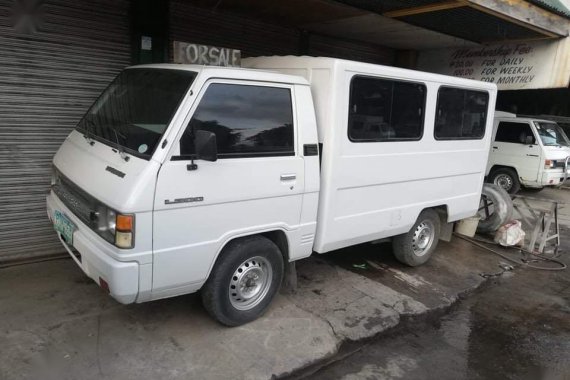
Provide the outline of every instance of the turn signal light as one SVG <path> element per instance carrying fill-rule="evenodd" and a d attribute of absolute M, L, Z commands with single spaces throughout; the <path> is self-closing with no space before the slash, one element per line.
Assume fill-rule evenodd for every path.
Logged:
<path fill-rule="evenodd" d="M 547 169 L 553 167 L 554 163 L 552 160 L 547 160 L 549 159 L 545 160 L 545 165 L 544 163 L 545 169 Z"/>
<path fill-rule="evenodd" d="M 132 231 L 133 227 L 133 216 L 131 215 L 124 215 L 118 214 L 116 218 L 116 229 L 122 231 Z"/>
<path fill-rule="evenodd" d="M 117 214 L 116 219 L 115 244 L 117 247 L 126 249 L 129 248 L 133 248 L 134 244 L 133 233 L 134 235 L 134 215 L 129 215 Z"/>

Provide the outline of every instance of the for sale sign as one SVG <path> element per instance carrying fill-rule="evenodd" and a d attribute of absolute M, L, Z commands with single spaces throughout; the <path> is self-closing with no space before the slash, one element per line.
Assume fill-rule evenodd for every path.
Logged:
<path fill-rule="evenodd" d="M 174 63 L 191 64 L 222 66 L 240 66 L 241 62 L 241 50 L 227 48 L 210 46 L 190 43 L 178 41 L 174 41 L 173 49 L 174 57 Z"/>

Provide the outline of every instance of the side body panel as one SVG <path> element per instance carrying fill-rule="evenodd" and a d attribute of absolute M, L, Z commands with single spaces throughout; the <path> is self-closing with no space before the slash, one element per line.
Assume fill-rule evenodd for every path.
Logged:
<path fill-rule="evenodd" d="M 327 58 L 295 57 L 263 57 L 243 60 L 248 66 L 298 74 L 297 70 L 302 67 L 311 85 L 317 114 L 319 140 L 323 145 L 321 172 L 321 183 L 315 251 L 321 253 L 364 242 L 401 234 L 409 230 L 423 209 L 438 206 L 446 207 L 449 222 L 475 214 L 478 207 L 489 151 L 497 87 L 491 84 L 396 68 Z M 423 83 L 427 90 L 423 137 L 418 141 L 378 142 L 354 143 L 347 138 L 350 80 L 356 75 L 361 75 Z M 438 90 L 442 86 L 447 86 L 488 92 L 489 96 L 485 132 L 481 140 L 435 140 L 434 135 L 434 122 Z"/>
<path fill-rule="evenodd" d="M 325 141 L 325 147 L 330 147 L 332 155 L 325 154 L 330 169 L 324 172 L 322 197 L 316 246 L 317 252 L 324 252 L 355 244 L 405 233 L 410 229 L 421 211 L 426 208 L 442 206 L 446 208 L 449 223 L 475 214 L 478 206 L 484 177 L 492 131 L 493 114 L 496 92 L 489 89 L 489 105 L 484 138 L 475 140 L 436 140 L 434 136 L 434 123 L 438 89 L 443 85 L 455 85 L 427 80 L 376 74 L 381 77 L 412 81 L 425 84 L 427 90 L 423 137 L 418 141 L 376 142 L 357 143 L 350 141 L 347 135 L 348 108 L 350 81 L 355 74 L 371 74 L 346 68 L 340 71 L 333 92 L 339 96 L 336 100 L 334 130 Z M 474 83 L 460 88 L 481 90 Z"/>

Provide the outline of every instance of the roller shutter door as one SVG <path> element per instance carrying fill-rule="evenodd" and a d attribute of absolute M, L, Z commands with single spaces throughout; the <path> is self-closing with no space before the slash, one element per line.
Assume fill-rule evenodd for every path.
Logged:
<path fill-rule="evenodd" d="M 320 35 L 311 35 L 309 41 L 309 54 L 312 56 L 321 56 L 338 58 L 364 62 L 377 64 L 390 65 L 394 65 L 394 50 L 376 45 L 352 41 L 341 40 L 326 36 Z"/>
<path fill-rule="evenodd" d="M 122 0 L 95 0 L 87 1 L 51 0 L 40 2 L 17 0 L 0 0 L 0 262 L 31 259 L 62 253 L 63 249 L 46 217 L 45 196 L 50 181 L 51 159 L 61 143 L 93 101 L 119 71 L 130 63 L 129 2 Z M 23 12 L 29 12 L 28 22 L 21 23 L 22 18 L 16 17 Z M 39 3 L 30 10 L 24 6 Z"/>
<path fill-rule="evenodd" d="M 228 48 L 241 49 L 243 57 L 269 55 L 298 55 L 298 50 L 300 34 L 299 30 L 266 23 L 245 17 L 192 6 L 188 1 L 178 0 L 170 2 L 170 41 L 181 41 Z"/>

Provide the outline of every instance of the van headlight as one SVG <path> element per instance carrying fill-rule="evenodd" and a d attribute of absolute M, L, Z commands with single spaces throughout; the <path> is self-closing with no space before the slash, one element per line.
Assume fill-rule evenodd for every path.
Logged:
<path fill-rule="evenodd" d="M 134 215 L 128 214 L 122 214 L 102 204 L 99 204 L 92 220 L 96 225 L 94 229 L 99 235 L 109 242 L 120 248 L 134 248 Z"/>

